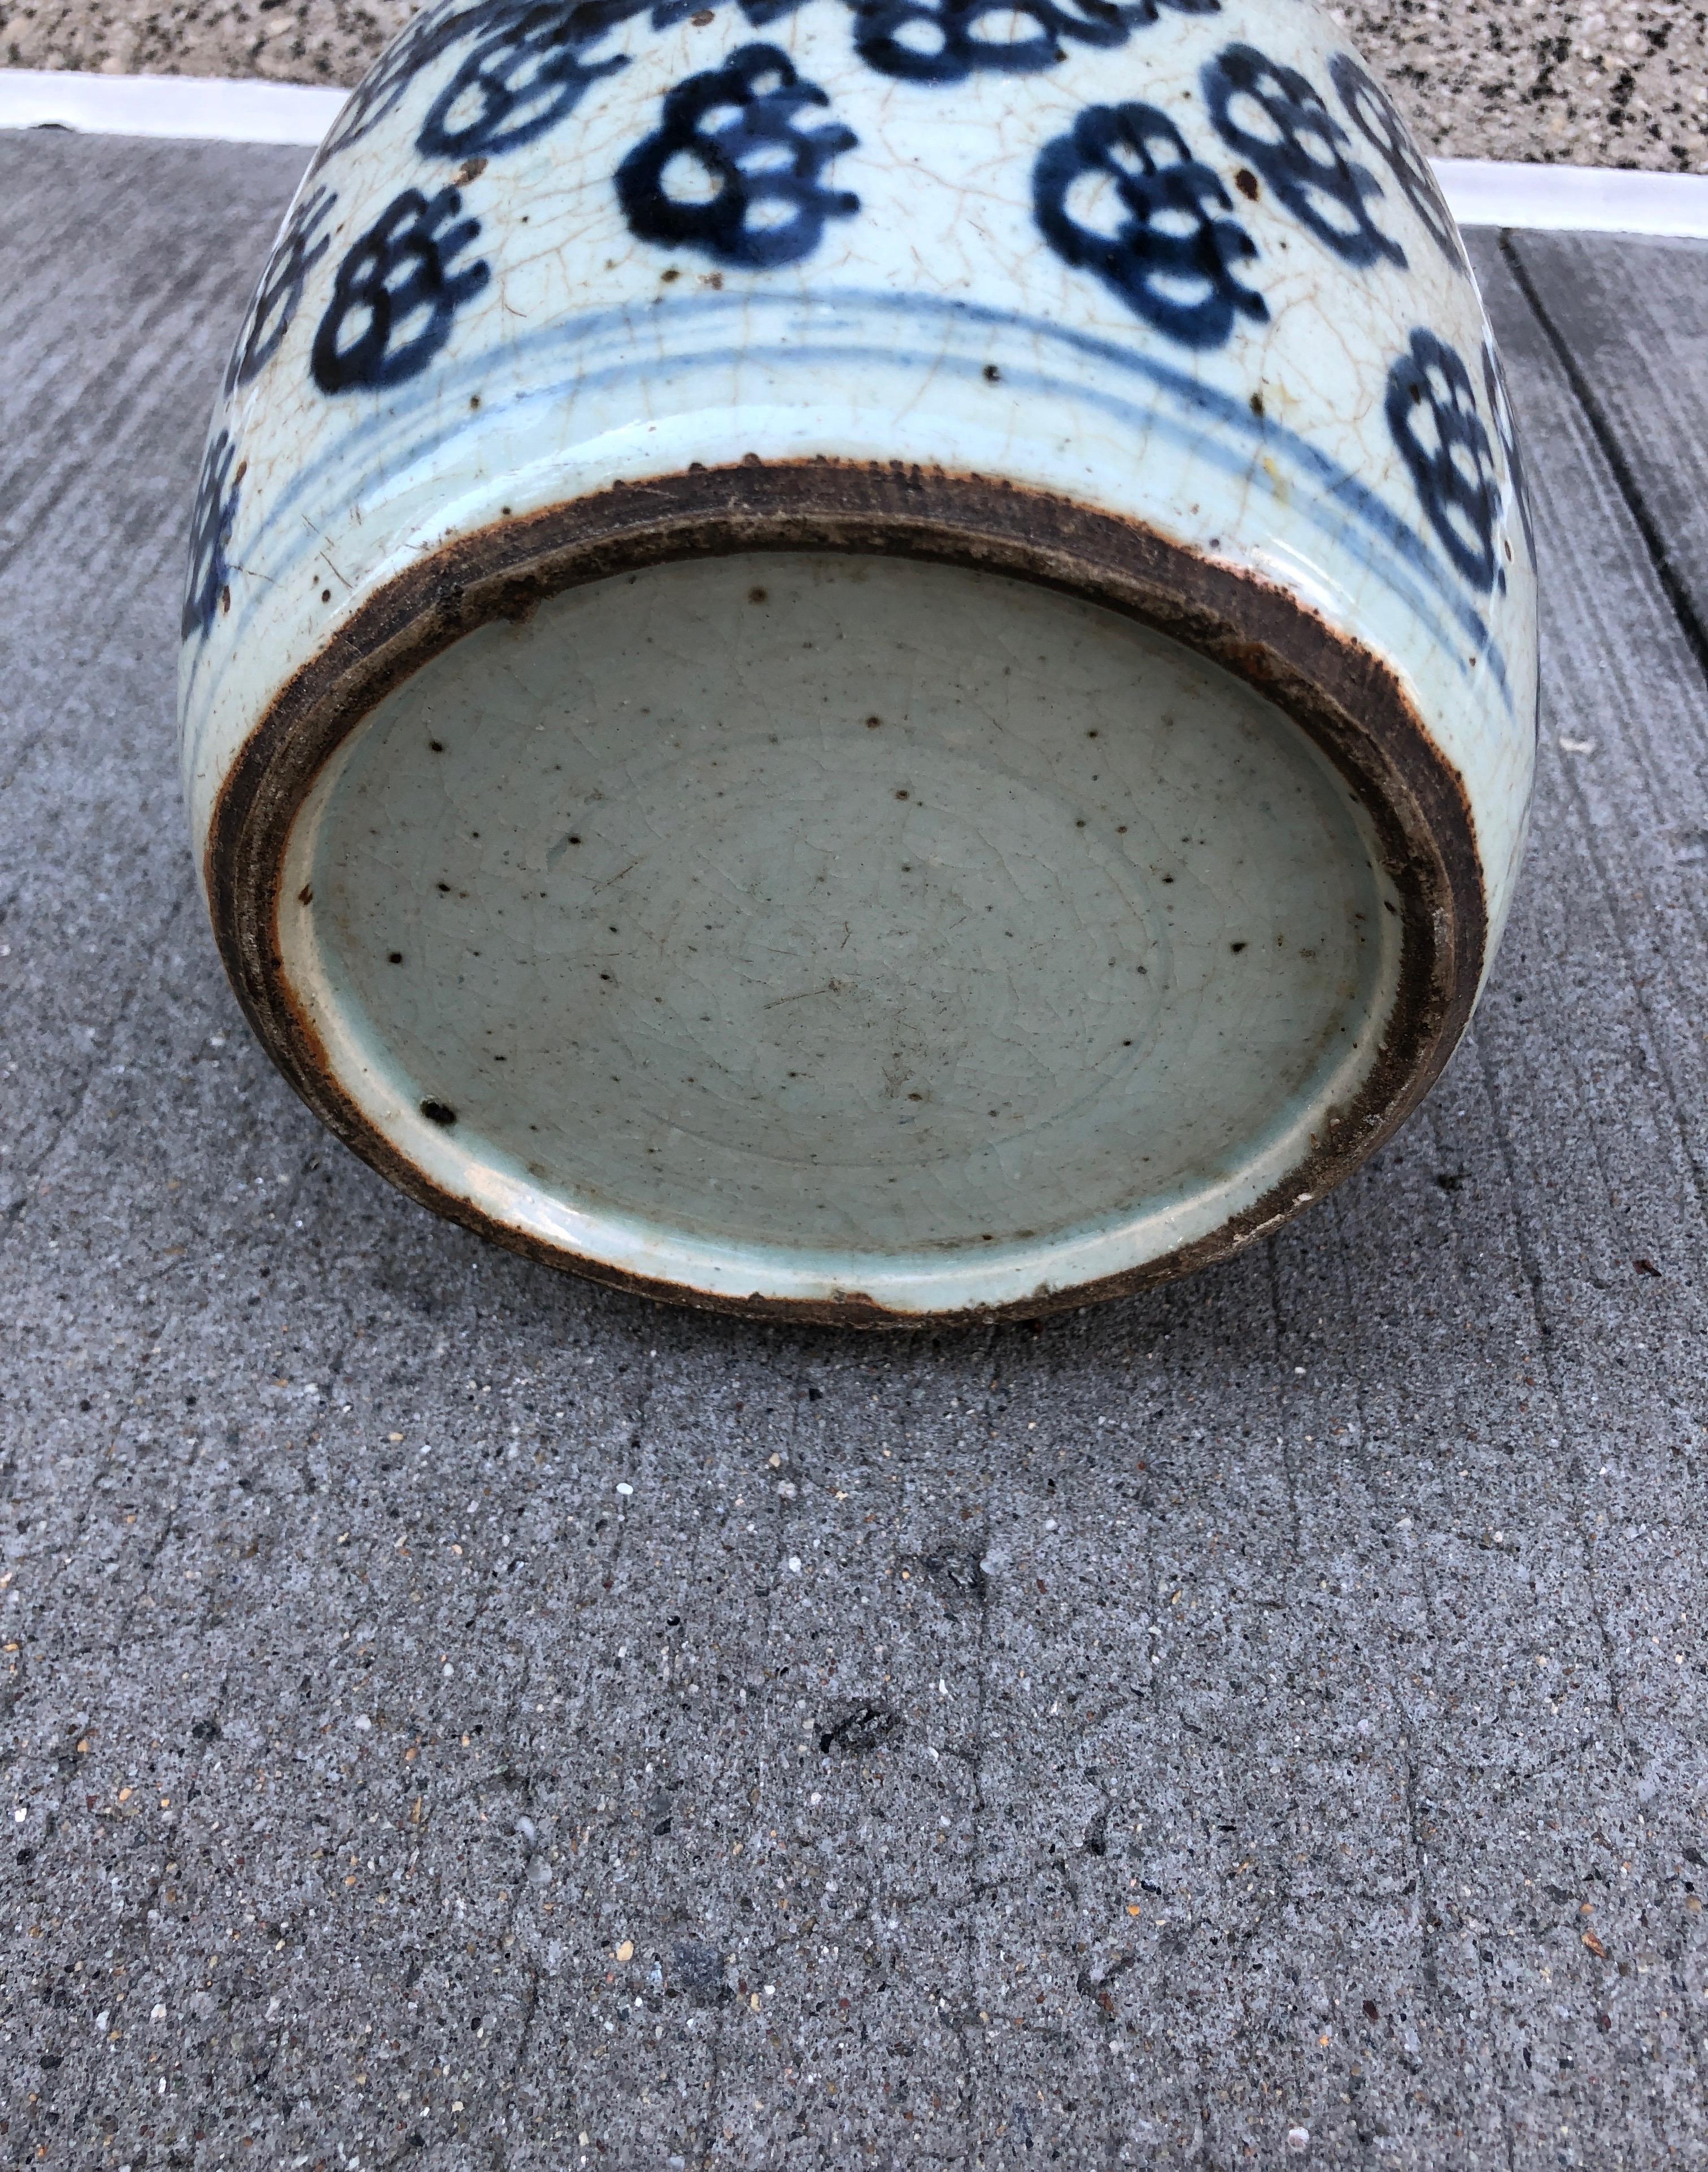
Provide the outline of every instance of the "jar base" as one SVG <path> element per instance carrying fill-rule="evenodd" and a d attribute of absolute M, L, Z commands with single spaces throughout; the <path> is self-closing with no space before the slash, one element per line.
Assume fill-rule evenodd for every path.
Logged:
<path fill-rule="evenodd" d="M 292 827 L 279 925 L 285 976 L 338 1077 L 377 1129 L 477 1207 L 547 1240 L 559 1228 L 617 1264 L 644 1256 L 689 1289 L 714 1261 L 757 1288 L 929 1289 L 935 1311 L 975 1307 L 999 1290 L 1072 1288 L 1083 1257 L 1122 1240 L 1137 1255 L 1255 1196 L 1344 1121 L 1368 1078 L 1399 984 L 1399 900 L 1350 787 L 1297 724 L 1220 667 L 1102 605 L 972 568 L 825 553 L 751 552 L 663 565 L 579 587 L 469 634 L 396 688 L 338 750 Z"/>
<path fill-rule="evenodd" d="M 1158 1280 L 1235 1250 L 1336 1181 L 1427 1087 L 1468 1000 L 1439 779 L 1408 718 L 1389 734 L 1344 712 L 1252 630 L 1274 598 L 1252 583 L 1248 623 L 1221 629 L 1195 604 L 1192 642 L 1177 637 L 1183 616 L 1095 567 L 1069 581 L 1058 550 L 1041 571 L 902 530 L 842 549 L 795 524 L 692 550 L 655 534 L 614 569 L 607 552 L 515 576 L 526 528 L 488 539 L 498 570 L 457 625 L 379 604 L 366 691 L 324 688 L 305 718 L 281 704 L 274 750 L 213 834 L 209 889 L 251 1017 L 302 1092 L 360 1152 L 428 1203 L 528 1253 L 650 1293 L 727 1308 L 895 1324 L 1039 1311 Z"/>

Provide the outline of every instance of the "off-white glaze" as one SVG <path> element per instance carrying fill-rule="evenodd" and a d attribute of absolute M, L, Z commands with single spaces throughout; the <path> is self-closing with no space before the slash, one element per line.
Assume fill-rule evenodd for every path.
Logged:
<path fill-rule="evenodd" d="M 534 1232 L 585 1251 L 689 1287 L 816 1298 L 849 1287 L 897 1305 L 929 1283 L 935 1309 L 1016 1301 L 1107 1261 L 1192 1240 L 1263 1193 L 1357 1091 L 1393 994 L 1398 924 L 1365 823 L 1342 782 L 1297 728 L 1227 674 L 1109 611 L 995 576 L 881 559 L 757 555 L 667 567 L 581 589 L 468 637 L 380 706 L 299 817 L 285 879 L 286 964 L 323 1044 L 371 1119 L 423 1165 Z"/>

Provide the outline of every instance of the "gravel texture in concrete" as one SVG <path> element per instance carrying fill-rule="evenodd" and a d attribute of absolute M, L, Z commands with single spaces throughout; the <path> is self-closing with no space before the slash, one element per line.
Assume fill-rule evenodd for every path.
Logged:
<path fill-rule="evenodd" d="M 1355 0 L 1334 12 L 1389 81 L 1427 150 L 1439 155 L 1623 166 L 1662 170 L 1708 171 L 1708 16 L 1698 0 L 1608 0 L 1592 8 L 1571 0 Z M 0 0 L 0 66 L 267 78 L 332 84 L 353 83 L 386 41 L 417 10 L 406 0 L 199 0 L 159 7 L 147 0 Z"/>
<path fill-rule="evenodd" d="M 1671 467 L 1666 431 L 1702 436 L 1700 377 L 1664 411 L 1620 361 L 1621 333 L 1684 353 L 1708 317 L 1708 250 L 1565 243 L 1479 252 L 1538 476 L 1548 684 L 1533 854 L 1475 1033 L 1422 1113 L 1355 1180 L 1260 1250 L 1158 1294 L 1026 1328 L 898 1339 L 751 1327 L 608 1294 L 488 1249 L 406 1203 L 322 1134 L 260 1056 L 223 982 L 186 861 L 172 742 L 174 644 L 185 511 L 224 349 L 299 161 L 292 154 L 46 136 L 0 137 L 0 1765 L 10 1826 L 0 1921 L 0 2164 L 60 2168 L 1039 2167 L 1647 2168 L 1705 2159 L 1708 1636 L 1704 1628 L 1708 707 L 1695 566 L 1656 528 L 1643 481 Z M 1600 310 L 1581 353 L 1560 308 Z"/>

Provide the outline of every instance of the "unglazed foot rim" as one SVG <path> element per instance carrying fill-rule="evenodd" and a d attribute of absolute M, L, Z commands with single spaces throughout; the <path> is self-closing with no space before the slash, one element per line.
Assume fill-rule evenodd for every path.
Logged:
<path fill-rule="evenodd" d="M 1324 1194 L 1390 1135 L 1436 1078 L 1467 1023 L 1484 968 L 1489 920 L 1467 793 L 1391 670 L 1283 589 L 1170 542 L 1144 524 L 975 476 L 830 461 L 749 462 L 612 488 L 464 535 L 376 590 L 285 684 L 231 765 L 214 806 L 203 864 L 215 930 L 232 981 L 255 1030 L 299 1094 L 337 1134 L 400 1188 L 439 1212 L 521 1254 L 650 1296 L 757 1315 L 895 1326 L 1033 1315 L 1146 1288 L 1232 1254 Z M 703 1276 L 637 1271 L 632 1246 L 602 1257 L 488 1211 L 392 1139 L 341 1079 L 286 968 L 287 857 L 294 826 L 330 761 L 393 691 L 477 627 L 526 618 L 547 598 L 615 575 L 754 551 L 918 560 L 1017 579 L 1106 609 L 1162 634 L 1242 680 L 1303 732 L 1344 781 L 1368 826 L 1400 921 L 1396 992 L 1375 1061 L 1334 1124 L 1258 1196 L 1211 1229 L 1086 1278 L 1057 1271 L 1016 1290 L 1013 1249 L 984 1296 L 976 1265 L 943 1277 L 886 1276 L 876 1253 L 870 1274 L 827 1278 L 820 1265 L 741 1285 L 738 1255 Z"/>

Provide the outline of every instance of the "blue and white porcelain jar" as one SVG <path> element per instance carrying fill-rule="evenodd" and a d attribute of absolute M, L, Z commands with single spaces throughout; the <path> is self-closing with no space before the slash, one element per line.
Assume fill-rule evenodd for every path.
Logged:
<path fill-rule="evenodd" d="M 185 779 L 216 933 L 253 1025 L 300 1094 L 352 1147 L 422 1201 L 521 1251 L 646 1292 L 737 1309 L 883 1324 L 1042 1311 L 1149 1283 L 1237 1250 L 1322 1195 L 1393 1131 L 1434 1079 L 1467 1023 L 1504 918 L 1524 835 L 1537 701 L 1533 564 L 1513 427 L 1478 294 L 1451 218 L 1393 107 L 1320 8 L 1285 0 L 465 0 L 419 17 L 353 94 L 298 192 L 234 350 L 202 471 L 181 630 Z"/>

